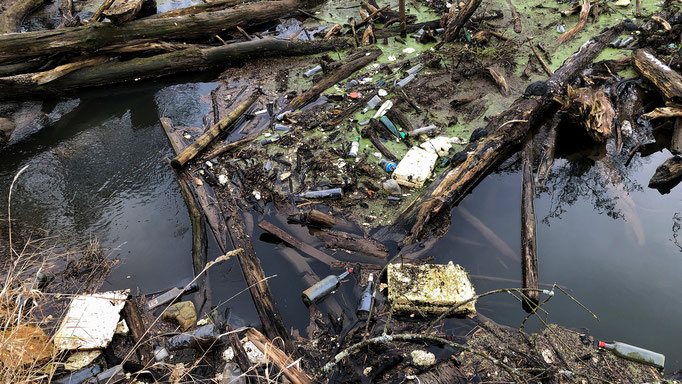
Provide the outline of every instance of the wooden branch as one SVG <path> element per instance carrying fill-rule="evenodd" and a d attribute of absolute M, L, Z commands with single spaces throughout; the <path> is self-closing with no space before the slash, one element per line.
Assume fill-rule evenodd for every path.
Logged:
<path fill-rule="evenodd" d="M 510 8 L 510 12 L 511 12 L 514 24 L 514 32 L 518 34 L 522 32 L 522 26 L 519 14 L 512 3 L 511 0 L 507 0 L 507 2 Z"/>
<path fill-rule="evenodd" d="M 656 108 L 652 111 L 641 116 L 648 119 L 668 118 L 677 117 L 677 118 L 682 117 L 682 107 L 678 106 L 673 106 L 669 107 L 664 107 Z"/>
<path fill-rule="evenodd" d="M 222 144 L 212 151 L 207 153 L 203 157 L 207 159 L 212 159 L 226 152 L 247 144 L 256 139 L 260 134 L 260 132 L 256 132 L 230 143 Z"/>
<path fill-rule="evenodd" d="M 229 323 L 226 328 L 228 342 L 234 354 L 237 363 L 243 373 L 245 374 L 250 371 L 251 367 L 251 363 L 245 350 L 243 345 L 240 340 L 236 331 L 230 327 Z"/>
<path fill-rule="evenodd" d="M 393 161 L 397 161 L 397 157 L 386 148 L 381 142 L 377 136 L 375 131 L 371 126 L 367 126 L 362 129 L 361 133 L 362 137 L 368 138 L 377 149 L 381 153 L 389 160 Z"/>
<path fill-rule="evenodd" d="M 456 13 L 456 7 L 454 3 L 450 10 L 448 20 L 445 30 L 445 35 L 444 42 L 453 42 L 459 35 L 461 29 L 473 14 L 482 2 L 482 0 L 469 0 L 460 11 Z"/>
<path fill-rule="evenodd" d="M 90 19 L 91 22 L 95 22 L 100 21 L 104 18 L 104 12 L 110 8 L 116 0 L 105 0 L 95 12 Z"/>
<path fill-rule="evenodd" d="M 682 117 L 676 117 L 674 127 L 671 140 L 670 150 L 672 154 L 677 155 L 682 155 Z"/>
<path fill-rule="evenodd" d="M 294 109 L 298 109 L 311 102 L 317 99 L 321 93 L 333 85 L 338 83 L 352 74 L 356 71 L 364 67 L 378 58 L 381 54 L 380 50 L 368 51 L 369 54 L 360 58 L 353 60 L 342 65 L 323 77 L 323 78 L 316 83 L 307 91 L 294 98 L 290 103 L 290 108 Z"/>
<path fill-rule="evenodd" d="M 202 49 L 191 45 L 185 49 L 148 57 L 142 57 L 125 61 L 112 60 L 96 66 L 84 65 L 79 69 L 71 71 L 45 84 L 39 85 L 33 79 L 37 74 L 24 74 L 0 78 L 0 99 L 15 99 L 25 97 L 33 97 L 44 94 L 62 94 L 81 89 L 144 79 L 155 78 L 193 71 L 199 71 L 216 66 L 234 65 L 250 59 L 276 56 L 305 55 L 326 51 L 343 46 L 347 42 L 340 40 L 317 41 L 311 42 L 281 40 L 277 39 L 263 39 Z M 173 50 L 176 45 L 168 48 Z"/>
<path fill-rule="evenodd" d="M 499 89 L 501 94 L 506 97 L 511 95 L 511 91 L 503 75 L 494 70 L 492 67 L 487 67 L 488 72 L 497 85 Z"/>
<path fill-rule="evenodd" d="M 17 0 L 8 8 L 0 14 L 0 34 L 18 32 L 22 21 L 30 12 L 41 6 L 44 2 L 44 0 Z"/>
<path fill-rule="evenodd" d="M 213 35 L 223 31 L 234 29 L 237 25 L 246 26 L 264 23 L 295 11 L 300 5 L 299 0 L 278 0 L 250 3 L 239 7 L 213 12 L 169 18 L 148 18 L 132 21 L 119 26 L 112 24 L 92 23 L 86 26 L 54 30 L 38 31 L 16 34 L 0 35 L 0 62 L 20 62 L 32 57 L 47 56 L 59 53 L 72 53 L 85 54 L 99 50 L 107 46 L 121 44 L 133 40 L 140 42 L 156 41 L 161 39 L 187 41 Z"/>
<path fill-rule="evenodd" d="M 562 34 L 558 39 L 557 42 L 558 45 L 562 44 L 571 39 L 585 26 L 588 20 L 590 9 L 590 0 L 582 0 L 580 14 L 578 23 L 571 29 Z"/>
<path fill-rule="evenodd" d="M 558 126 L 561 120 L 561 114 L 555 113 L 550 121 L 548 134 L 545 142 L 543 145 L 543 151 L 536 175 L 535 181 L 538 186 L 543 184 L 544 180 L 548 177 L 554 162 L 554 158 L 557 138 Z"/>
<path fill-rule="evenodd" d="M 388 239 L 399 240 L 398 236 L 405 233 L 404 244 L 411 244 L 419 239 L 428 222 L 442 211 L 449 212 L 449 208 L 458 203 L 497 164 L 510 156 L 526 136 L 529 130 L 548 107 L 553 104 L 553 99 L 563 93 L 566 87 L 604 48 L 623 29 L 623 25 L 618 25 L 589 40 L 575 53 L 569 57 L 547 82 L 548 90 L 541 98 L 519 98 L 504 112 L 496 119 L 489 122 L 486 129 L 489 133 L 484 139 L 471 143 L 467 149 L 468 157 L 463 162 L 437 176 L 428 188 L 394 220 L 394 224 L 380 231 L 375 237 L 381 241 Z M 512 121 L 527 121 L 508 124 Z"/>
<path fill-rule="evenodd" d="M 149 8 L 147 4 L 152 3 L 154 10 L 156 7 L 156 0 L 117 0 L 113 5 L 103 12 L 104 16 L 112 21 L 114 24 L 119 25 L 136 18 L 143 13 L 144 8 Z"/>
<path fill-rule="evenodd" d="M 261 90 L 256 90 L 252 95 L 239 105 L 224 118 L 205 132 L 190 145 L 174 158 L 171 163 L 174 167 L 179 168 L 184 166 L 187 162 L 191 160 L 207 147 L 211 142 L 228 128 L 232 126 L 237 120 L 241 116 L 257 101 L 261 94 Z"/>
<path fill-rule="evenodd" d="M 270 222 L 264 220 L 259 223 L 259 227 L 277 237 L 291 246 L 298 249 L 312 257 L 328 265 L 329 265 L 336 260 L 334 258 L 308 244 L 304 243 Z"/>
<path fill-rule="evenodd" d="M 144 324 L 138 307 L 135 301 L 127 300 L 124 306 L 124 315 L 132 337 L 134 345 L 139 345 L 136 351 L 143 365 L 146 363 L 151 361 L 153 357 L 152 350 L 147 338 L 143 337 L 147 328 Z"/>
<path fill-rule="evenodd" d="M 532 170 L 533 162 L 532 157 L 533 145 L 532 138 L 529 137 L 524 145 L 522 153 L 523 164 L 522 179 L 521 227 L 522 271 L 523 288 L 527 288 L 539 289 L 539 284 L 537 258 L 536 231 L 536 227 L 534 207 L 534 190 Z M 526 292 L 526 297 L 532 302 L 522 301 L 525 311 L 532 312 L 539 302 L 539 292 L 534 290 Z"/>
<path fill-rule="evenodd" d="M 212 1 L 207 3 L 203 3 L 190 6 L 169 11 L 147 17 L 150 19 L 157 18 L 166 18 L 190 15 L 195 15 L 201 13 L 213 12 L 226 9 L 246 2 L 246 0 L 221 0 L 217 1 Z"/>
<path fill-rule="evenodd" d="M 414 125 L 412 124 L 407 116 L 396 107 L 393 107 L 387 111 L 386 115 L 395 123 L 401 126 L 405 131 L 409 132 L 415 129 Z M 395 101 L 394 104 L 395 106 Z"/>
<path fill-rule="evenodd" d="M 312 382 L 311 378 L 304 372 L 300 368 L 291 357 L 287 356 L 284 352 L 267 339 L 258 331 L 250 327 L 245 336 L 263 353 L 269 358 L 272 362 L 284 375 L 288 379 L 294 384 L 311 384 Z"/>
<path fill-rule="evenodd" d="M 315 209 L 311 209 L 308 213 L 304 214 L 304 220 L 320 227 L 332 227 L 338 224 L 337 219 L 330 215 Z"/>
<path fill-rule="evenodd" d="M 360 236 L 345 232 L 329 230 L 320 230 L 314 232 L 314 235 L 325 243 L 328 247 L 333 248 L 343 249 L 354 253 L 358 253 L 387 260 L 388 254 L 388 249 L 382 244 L 373 239 Z"/>
<path fill-rule="evenodd" d="M 530 46 L 533 52 L 548 76 L 552 76 L 554 73 L 550 68 L 543 58 L 541 56 L 536 47 L 534 46 L 532 38 L 529 37 L 528 40 Z"/>
<path fill-rule="evenodd" d="M 667 101 L 674 101 L 678 102 L 682 101 L 682 76 L 665 64 L 656 58 L 649 50 L 639 49 L 633 52 L 633 64 L 636 71 L 655 86 Z"/>

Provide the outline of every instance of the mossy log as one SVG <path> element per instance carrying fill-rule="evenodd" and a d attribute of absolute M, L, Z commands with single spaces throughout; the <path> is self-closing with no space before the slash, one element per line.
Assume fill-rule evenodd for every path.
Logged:
<path fill-rule="evenodd" d="M 183 50 L 170 52 L 148 57 L 137 58 L 125 61 L 114 59 L 98 65 L 78 68 L 41 85 L 36 79 L 43 78 L 42 73 L 34 73 L 10 76 L 0 78 L 0 99 L 18 98 L 48 94 L 61 94 L 80 89 L 151 78 L 156 78 L 186 72 L 199 71 L 218 66 L 228 66 L 243 62 L 249 59 L 282 56 L 307 55 L 330 50 L 345 45 L 345 41 L 333 40 L 309 42 L 272 39 L 263 39 L 203 49 L 197 46 L 191 46 Z M 75 64 L 67 64 L 76 68 Z"/>
<path fill-rule="evenodd" d="M 119 26 L 109 23 L 92 23 L 86 26 L 4 35 L 0 36 L 0 63 L 9 62 L 20 62 L 33 57 L 46 56 L 62 53 L 71 53 L 84 54 L 91 53 L 110 45 L 117 45 L 134 40 L 138 42 L 156 41 L 160 39 L 167 40 L 191 41 L 232 29 L 239 25 L 243 27 L 265 23 L 297 10 L 302 4 L 297 0 L 278 0 L 250 3 L 237 7 L 213 12 L 167 18 L 148 18 L 132 21 Z"/>
<path fill-rule="evenodd" d="M 437 176 L 428 188 L 398 216 L 393 225 L 382 230 L 378 237 L 379 241 L 389 238 L 405 234 L 404 243 L 409 244 L 417 241 L 428 223 L 441 212 L 449 212 L 449 208 L 457 204 L 498 164 L 506 159 L 517 150 L 531 129 L 543 115 L 544 111 L 554 103 L 554 98 L 563 95 L 568 83 L 590 64 L 594 59 L 622 29 L 622 25 L 618 25 L 591 39 L 581 46 L 579 50 L 567 59 L 548 81 L 548 90 L 542 97 L 536 98 L 520 97 L 497 119 L 491 120 L 485 129 L 491 133 L 483 139 L 470 144 L 466 151 L 468 156 L 463 162 Z"/>

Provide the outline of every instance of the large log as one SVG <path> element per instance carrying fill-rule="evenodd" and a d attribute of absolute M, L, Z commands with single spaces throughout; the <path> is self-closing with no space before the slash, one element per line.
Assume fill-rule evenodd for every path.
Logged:
<path fill-rule="evenodd" d="M 523 167 L 522 174 L 522 193 L 521 216 L 521 226 L 522 270 L 523 288 L 539 289 L 539 284 L 537 258 L 536 231 L 536 225 L 534 207 L 534 190 L 532 170 L 533 162 L 532 155 L 533 149 L 532 138 L 527 139 L 522 152 Z M 534 311 L 536 306 L 539 302 L 539 291 L 529 291 L 524 293 L 528 301 L 524 300 L 522 303 L 523 308 L 529 312 Z"/>
<path fill-rule="evenodd" d="M 653 84 L 661 93 L 667 101 L 682 101 L 682 77 L 681 75 L 659 60 L 649 51 L 643 49 L 639 49 L 633 52 L 633 63 L 634 67 L 639 74 Z"/>
<path fill-rule="evenodd" d="M 61 53 L 91 53 L 107 46 L 120 44 L 133 40 L 140 42 L 154 41 L 159 39 L 188 41 L 216 34 L 234 28 L 238 25 L 245 26 L 260 24 L 274 20 L 299 8 L 302 4 L 297 0 L 277 0 L 247 4 L 237 7 L 213 12 L 169 18 L 154 18 L 135 20 L 120 26 L 109 23 L 95 23 L 85 26 L 55 30 L 37 31 L 18 34 L 9 34 L 0 36 L 0 62 L 20 62 L 32 57 L 45 56 Z"/>
<path fill-rule="evenodd" d="M 22 21 L 29 13 L 43 4 L 45 0 L 17 0 L 0 15 L 0 34 L 18 32 Z"/>
<path fill-rule="evenodd" d="M 0 78 L 0 99 L 31 97 L 46 94 L 61 94 L 84 88 L 94 87 L 143 79 L 156 78 L 180 73 L 203 70 L 220 65 L 233 65 L 249 59 L 278 56 L 306 55 L 330 50 L 345 45 L 345 41 L 335 40 L 308 42 L 273 39 L 265 39 L 201 49 L 194 45 L 186 49 L 152 56 L 124 61 L 113 60 L 99 65 L 80 68 L 64 74 L 45 84 L 40 84 L 34 79 L 41 78 L 40 73 L 31 73 Z"/>
<path fill-rule="evenodd" d="M 491 120 L 485 128 L 490 134 L 483 139 L 470 144 L 467 150 L 467 157 L 463 162 L 439 175 L 421 195 L 403 211 L 391 226 L 382 230 L 379 240 L 406 233 L 404 240 L 405 244 L 413 243 L 419 238 L 426 225 L 437 215 L 455 205 L 482 180 L 493 167 L 513 154 L 543 113 L 553 102 L 554 98 L 563 94 L 568 83 L 587 67 L 604 48 L 623 29 L 622 24 L 605 31 L 582 45 L 578 51 L 568 58 L 547 82 L 548 90 L 541 98 L 519 98 L 497 119 Z"/>

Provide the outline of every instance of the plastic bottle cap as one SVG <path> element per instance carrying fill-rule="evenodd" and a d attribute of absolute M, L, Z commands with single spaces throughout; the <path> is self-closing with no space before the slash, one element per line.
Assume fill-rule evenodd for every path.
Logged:
<path fill-rule="evenodd" d="M 605 346 L 605 342 L 601 341 L 599 341 L 598 345 L 600 348 L 604 348 Z"/>
<path fill-rule="evenodd" d="M 357 99 L 359 96 L 360 95 L 356 92 L 351 92 L 349 96 L 352 99 Z"/>

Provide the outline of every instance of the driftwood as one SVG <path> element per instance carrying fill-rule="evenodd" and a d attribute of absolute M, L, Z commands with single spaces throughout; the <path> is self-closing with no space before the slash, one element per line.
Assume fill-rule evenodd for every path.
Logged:
<path fill-rule="evenodd" d="M 457 13 L 455 3 L 450 9 L 448 20 L 445 30 L 444 42 L 452 42 L 458 37 L 462 27 L 469 19 L 480 5 L 483 0 L 468 0 L 464 7 L 458 11 Z"/>
<path fill-rule="evenodd" d="M 392 161 L 397 161 L 397 157 L 386 148 L 381 142 L 377 136 L 374 128 L 370 126 L 367 126 L 362 129 L 361 133 L 362 137 L 368 138 L 377 149 L 382 154 L 388 159 Z"/>
<path fill-rule="evenodd" d="M 312 257 L 328 265 L 329 265 L 336 260 L 334 258 L 319 250 L 297 239 L 285 231 L 271 223 L 267 221 L 263 221 L 258 224 L 260 228 L 272 234 L 291 246 L 298 249 Z"/>
<path fill-rule="evenodd" d="M 533 164 L 532 154 L 533 150 L 533 143 L 531 138 L 527 138 L 522 153 L 523 164 L 522 179 L 521 229 L 522 267 L 522 272 L 523 288 L 528 288 L 539 289 L 539 284 L 537 258 L 536 231 L 536 225 L 534 207 L 534 190 L 532 170 Z M 539 291 L 527 291 L 524 296 L 531 302 L 523 301 L 523 308 L 530 312 L 534 310 L 539 301 Z"/>
<path fill-rule="evenodd" d="M 668 118 L 676 117 L 677 118 L 682 117 L 682 107 L 676 106 L 669 107 L 664 107 L 656 108 L 652 111 L 648 113 L 642 115 L 642 117 L 649 119 Z"/>
<path fill-rule="evenodd" d="M 342 249 L 349 251 L 383 259 L 388 258 L 388 250 L 384 245 L 371 238 L 367 238 L 346 232 L 327 230 L 314 231 L 314 235 L 325 243 L 328 247 Z"/>
<path fill-rule="evenodd" d="M 258 99 L 261 94 L 260 90 L 257 90 L 220 121 L 207 130 L 198 138 L 173 159 L 171 164 L 177 168 L 183 167 L 189 161 L 195 157 L 208 146 L 211 142 L 228 128 L 232 126 Z"/>
<path fill-rule="evenodd" d="M 555 154 L 558 126 L 561 120 L 561 115 L 556 112 L 549 123 L 549 128 L 545 143 L 543 145 L 543 151 L 537 171 L 535 182 L 538 185 L 542 185 L 544 181 L 548 177 L 554 162 L 554 158 Z"/>
<path fill-rule="evenodd" d="M 0 34 L 18 32 L 20 27 L 20 25 L 26 15 L 43 4 L 46 0 L 18 0 L 0 14 Z"/>
<path fill-rule="evenodd" d="M 111 45 L 119 45 L 130 41 L 147 42 L 161 39 L 187 41 L 217 34 L 224 31 L 234 29 L 238 24 L 242 27 L 271 21 L 296 10 L 301 4 L 296 0 L 279 0 L 250 3 L 237 7 L 214 12 L 170 18 L 155 18 L 135 20 L 119 26 L 109 23 L 92 23 L 86 26 L 43 31 L 37 31 L 18 34 L 9 34 L 0 36 L 0 62 L 21 62 L 33 57 L 47 56 L 59 53 L 90 53 Z"/>
<path fill-rule="evenodd" d="M 572 89 L 571 85 L 567 86 L 566 97 L 556 98 L 562 106 L 562 111 L 573 117 L 583 126 L 590 137 L 597 142 L 603 142 L 612 135 L 612 124 L 615 113 L 609 98 L 603 91 L 585 87 L 585 88 Z"/>
<path fill-rule="evenodd" d="M 397 108 L 395 107 L 388 110 L 386 114 L 393 122 L 401 126 L 405 131 L 409 132 L 415 129 L 414 125 L 412 124 L 407 116 Z M 394 104 L 395 106 L 395 101 Z"/>
<path fill-rule="evenodd" d="M 573 38 L 587 23 L 590 11 L 590 0 L 582 0 L 578 24 L 569 30 L 565 32 L 559 37 L 557 41 L 557 45 L 563 44 Z"/>
<path fill-rule="evenodd" d="M 246 2 L 246 0 L 221 0 L 217 1 L 212 1 L 207 3 L 203 3 L 181 8 L 149 16 L 149 19 L 156 18 L 167 18 L 180 16 L 193 15 L 208 12 L 213 12 L 226 9 Z"/>
<path fill-rule="evenodd" d="M 250 327 L 246 334 L 247 339 L 253 343 L 261 352 L 265 354 L 270 361 L 275 365 L 292 384 L 308 384 L 313 382 L 309 376 L 299 367 L 291 357 L 286 355 L 285 353 L 258 331 Z"/>
<path fill-rule="evenodd" d="M 234 354 L 237 363 L 244 374 L 250 371 L 251 365 L 250 361 L 242 343 L 241 342 L 236 331 L 227 324 L 226 328 L 227 338 L 229 344 Z"/>
<path fill-rule="evenodd" d="M 681 75 L 659 60 L 649 51 L 642 49 L 638 49 L 633 54 L 633 65 L 637 72 L 655 86 L 664 97 L 666 101 L 682 101 L 682 75 Z"/>
<path fill-rule="evenodd" d="M 321 80 L 316 83 L 307 91 L 294 98 L 290 103 L 290 108 L 297 109 L 317 99 L 322 92 L 346 78 L 356 71 L 362 68 L 378 58 L 381 54 L 380 50 L 368 51 L 369 54 L 360 58 L 353 60 L 342 65 L 323 77 Z"/>
<path fill-rule="evenodd" d="M 90 21 L 95 21 L 93 22 L 101 21 L 104 17 L 103 13 L 111 7 L 116 0 L 104 0 L 104 1 L 100 6 L 95 12 L 90 19 Z"/>
<path fill-rule="evenodd" d="M 332 227 L 339 223 L 333 216 L 326 214 L 313 208 L 310 212 L 304 214 L 303 220 L 307 222 L 315 225 L 321 227 Z"/>
<path fill-rule="evenodd" d="M 463 207 L 460 207 L 455 211 L 474 228 L 480 232 L 481 234 L 499 253 L 513 261 L 519 263 L 521 259 L 518 254 L 511 247 L 483 222 Z"/>
<path fill-rule="evenodd" d="M 110 8 L 103 12 L 104 16 L 109 19 L 115 24 L 119 25 L 128 21 L 151 14 L 151 11 L 156 11 L 156 0 L 117 0 Z"/>
<path fill-rule="evenodd" d="M 514 24 L 514 32 L 518 34 L 522 32 L 522 26 L 519 14 L 512 3 L 511 0 L 507 0 L 513 20 Z"/>
<path fill-rule="evenodd" d="M 24 74 L 0 78 L 0 99 L 7 98 L 33 97 L 42 94 L 60 94 L 80 89 L 143 79 L 154 78 L 192 71 L 199 71 L 219 65 L 233 65 L 252 58 L 295 55 L 306 55 L 330 50 L 345 45 L 345 41 L 322 41 L 308 42 L 273 39 L 263 39 L 202 49 L 196 46 L 190 46 L 186 49 L 175 51 L 154 56 L 137 58 L 125 61 L 112 60 L 98 65 L 90 65 L 67 72 L 62 70 L 60 77 L 53 77 L 50 82 L 40 84 L 34 79 L 42 77 L 40 73 Z M 74 62 L 69 68 L 73 70 Z"/>
<path fill-rule="evenodd" d="M 678 156 L 675 156 L 668 159 L 658 167 L 649 182 L 649 187 L 656 188 L 660 188 L 665 187 L 670 188 L 679 182 L 682 178 L 682 157 Z"/>
<path fill-rule="evenodd" d="M 212 151 L 205 154 L 203 157 L 207 159 L 212 159 L 228 151 L 232 150 L 249 143 L 257 138 L 260 134 L 260 132 L 256 132 L 230 143 L 222 144 Z"/>
<path fill-rule="evenodd" d="M 674 155 L 678 155 L 682 154 L 682 117 L 677 117 L 675 121 L 674 127 L 671 140 L 670 150 Z"/>
<path fill-rule="evenodd" d="M 488 72 L 497 85 L 499 89 L 501 94 L 506 97 L 511 95 L 511 91 L 503 75 L 494 70 L 492 67 L 487 67 Z"/>
<path fill-rule="evenodd" d="M 530 46 L 536 58 L 537 58 L 541 65 L 543 69 L 547 74 L 548 76 L 552 76 L 554 73 L 542 57 L 533 43 L 532 37 L 531 39 L 529 36 L 528 41 Z"/>
<path fill-rule="evenodd" d="M 380 239 L 407 234 L 403 241 L 407 244 L 415 242 L 432 218 L 456 204 L 497 164 L 510 156 L 527 135 L 530 129 L 547 108 L 553 103 L 553 99 L 563 93 L 567 84 L 589 65 L 604 48 L 622 30 L 623 26 L 618 25 L 591 39 L 581 46 L 579 50 L 567 59 L 548 81 L 548 91 L 541 98 L 519 98 L 504 112 L 499 117 L 488 123 L 486 130 L 490 133 L 484 139 L 471 144 L 467 150 L 468 154 L 466 159 L 456 167 L 448 170 L 439 175 L 421 195 L 401 213 L 392 226 L 381 231 Z"/>
<path fill-rule="evenodd" d="M 139 345 L 136 351 L 141 362 L 145 363 L 150 361 L 153 357 L 152 350 L 147 338 L 143 337 L 146 333 L 147 328 L 144 324 L 139 310 L 135 301 L 127 300 L 124 306 L 124 315 L 132 337 L 134 344 Z"/>

